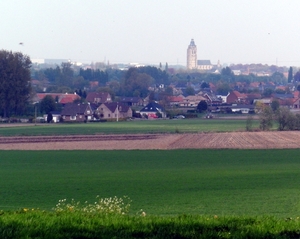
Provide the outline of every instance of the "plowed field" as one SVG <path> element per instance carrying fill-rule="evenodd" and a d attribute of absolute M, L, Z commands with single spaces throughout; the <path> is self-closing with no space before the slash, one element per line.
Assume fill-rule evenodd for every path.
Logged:
<path fill-rule="evenodd" d="M 144 134 L 122 135 L 114 135 L 58 136 L 34 136 L 26 137 L 22 136 L 18 137 L 0 137 L 0 150 L 106 150 L 123 149 L 127 150 L 140 149 L 160 149 L 164 150 L 175 149 L 227 149 L 260 149 L 283 148 L 300 148 L 300 132 L 296 131 L 285 131 L 283 132 L 238 132 L 216 133 L 181 134 Z"/>

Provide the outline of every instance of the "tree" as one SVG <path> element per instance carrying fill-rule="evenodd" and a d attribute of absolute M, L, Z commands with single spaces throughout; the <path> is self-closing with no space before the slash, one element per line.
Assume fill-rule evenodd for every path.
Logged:
<path fill-rule="evenodd" d="M 173 88 L 169 86 L 170 87 L 165 88 L 165 93 L 169 96 L 173 96 Z"/>
<path fill-rule="evenodd" d="M 261 114 L 260 115 L 260 120 L 259 118 L 260 124 L 260 129 L 265 130 L 269 130 L 273 125 L 273 112 L 271 107 L 270 106 L 266 106 L 263 110 Z"/>
<path fill-rule="evenodd" d="M 30 80 L 31 80 L 30 73 L 31 61 L 29 57 L 19 52 L 14 53 L 10 51 L 2 50 L 0 52 L 0 113 L 3 117 L 7 117 L 11 114 L 21 114 L 24 110 L 27 102 L 30 96 L 31 91 L 31 87 Z"/>
<path fill-rule="evenodd" d="M 199 113 L 203 113 L 202 112 L 207 110 L 208 108 L 207 102 L 205 100 L 201 100 L 197 106 L 197 109 Z"/>
<path fill-rule="evenodd" d="M 271 97 L 271 96 L 273 93 L 274 92 L 273 89 L 269 88 L 265 88 L 267 89 L 264 89 L 263 96 L 266 97 Z"/>
<path fill-rule="evenodd" d="M 293 69 L 294 68 L 290 67 L 288 73 L 288 83 L 291 83 L 293 79 Z"/>
<path fill-rule="evenodd" d="M 278 100 L 273 100 L 271 104 L 271 107 L 273 111 L 274 112 L 279 109 L 280 104 Z"/>
<path fill-rule="evenodd" d="M 275 83 L 286 84 L 286 79 L 284 75 L 282 74 L 284 73 L 279 72 L 275 72 L 271 75 L 270 80 L 273 81 Z"/>
<path fill-rule="evenodd" d="M 47 116 L 47 123 L 50 123 L 53 119 L 53 115 L 49 112 Z"/>
<path fill-rule="evenodd" d="M 48 114 L 50 111 L 54 111 L 56 109 L 55 98 L 54 100 L 52 96 L 51 96 L 47 95 L 42 99 L 41 104 L 41 106 L 40 110 L 42 114 L 43 112 Z"/>
<path fill-rule="evenodd" d="M 291 116 L 290 118 L 291 113 L 288 108 L 284 107 L 280 107 L 282 108 L 277 109 L 276 113 L 275 113 L 278 124 L 278 128 L 280 131 L 284 130 L 288 127 L 288 123 L 289 123 Z"/>
<path fill-rule="evenodd" d="M 221 71 L 221 72 L 222 80 L 223 78 L 226 82 L 230 82 L 234 80 L 234 75 L 232 71 L 229 67 L 225 67 L 227 68 L 223 68 Z"/>
<path fill-rule="evenodd" d="M 253 121 L 253 116 L 252 115 L 248 115 L 246 122 L 246 130 L 248 131 L 252 131 Z"/>
<path fill-rule="evenodd" d="M 126 72 L 125 77 L 121 85 L 123 93 L 123 95 L 128 96 L 133 96 L 133 93 L 138 94 L 140 95 L 135 95 L 141 97 L 146 97 L 148 94 L 148 89 L 151 85 L 153 82 L 153 78 L 147 74 L 145 73 L 139 73 L 137 68 L 131 68 Z"/>
<path fill-rule="evenodd" d="M 195 91 L 193 87 L 189 86 L 187 88 L 186 86 L 185 93 L 188 95 L 195 95 Z"/>
<path fill-rule="evenodd" d="M 217 94 L 223 95 L 227 95 L 230 91 L 231 89 L 228 83 L 224 82 L 218 82 L 216 92 L 217 90 Z"/>
<path fill-rule="evenodd" d="M 300 82 L 300 71 L 299 71 L 297 72 L 296 72 L 295 76 L 294 74 L 294 79 L 296 82 Z"/>
<path fill-rule="evenodd" d="M 166 62 L 165 68 L 165 72 L 168 72 L 168 63 Z"/>
<path fill-rule="evenodd" d="M 210 88 L 210 85 L 208 83 L 204 82 L 202 82 L 200 87 L 202 88 L 200 89 L 209 88 Z"/>

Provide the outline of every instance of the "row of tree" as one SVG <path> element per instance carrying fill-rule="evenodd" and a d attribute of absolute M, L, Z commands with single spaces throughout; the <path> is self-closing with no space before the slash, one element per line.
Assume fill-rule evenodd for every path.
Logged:
<path fill-rule="evenodd" d="M 271 106 L 266 106 L 262 108 L 262 112 L 260 114 L 260 119 L 259 117 L 260 125 L 260 129 L 263 130 L 270 130 L 273 126 L 274 122 L 276 122 L 278 126 L 278 130 L 282 131 L 283 130 L 300 130 L 300 115 L 299 113 L 295 114 L 290 111 L 289 108 L 285 107 L 279 107 L 279 103 L 274 102 Z"/>

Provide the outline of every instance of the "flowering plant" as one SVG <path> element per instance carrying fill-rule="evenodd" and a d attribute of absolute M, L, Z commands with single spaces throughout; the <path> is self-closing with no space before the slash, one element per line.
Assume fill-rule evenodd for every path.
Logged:
<path fill-rule="evenodd" d="M 123 215 L 128 213 L 129 211 L 131 201 L 129 197 L 125 196 L 119 198 L 115 196 L 116 197 L 105 198 L 101 198 L 98 196 L 96 197 L 97 201 L 92 204 L 90 204 L 86 201 L 82 206 L 79 201 L 75 201 L 73 198 L 70 202 L 67 202 L 67 199 L 63 199 L 59 201 L 53 209 L 57 212 L 79 212 L 92 213 L 113 214 L 119 214 Z"/>

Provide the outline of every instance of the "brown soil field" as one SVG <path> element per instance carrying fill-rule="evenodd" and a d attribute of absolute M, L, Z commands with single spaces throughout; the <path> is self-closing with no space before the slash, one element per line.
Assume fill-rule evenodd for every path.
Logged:
<path fill-rule="evenodd" d="M 0 137 L 0 150 L 115 150 L 120 149 L 128 150 L 159 149 L 163 150 L 178 149 L 262 149 L 266 149 L 300 148 L 300 131 L 273 131 L 271 132 L 237 132 L 215 133 L 175 134 L 143 134 L 121 135 L 99 135 L 55 136 L 34 136 L 28 137 L 24 136 L 14 137 Z"/>

